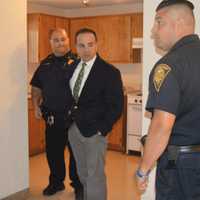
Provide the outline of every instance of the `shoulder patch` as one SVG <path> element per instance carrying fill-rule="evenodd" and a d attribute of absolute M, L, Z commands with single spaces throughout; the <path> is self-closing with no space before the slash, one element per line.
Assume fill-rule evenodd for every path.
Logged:
<path fill-rule="evenodd" d="M 159 92 L 160 88 L 161 88 L 162 84 L 166 77 L 169 73 L 171 71 L 171 67 L 166 64 L 159 64 L 155 69 L 153 77 L 153 80 L 154 86 L 157 92 Z"/>

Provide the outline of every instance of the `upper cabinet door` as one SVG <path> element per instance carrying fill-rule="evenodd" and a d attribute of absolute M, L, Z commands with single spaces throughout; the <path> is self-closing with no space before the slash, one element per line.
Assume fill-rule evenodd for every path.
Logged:
<path fill-rule="evenodd" d="M 51 53 L 51 49 L 49 41 L 49 31 L 54 28 L 56 27 L 56 18 L 53 16 L 41 14 L 40 17 L 40 24 L 39 31 L 40 29 L 39 40 L 39 59 L 40 61 L 46 57 L 47 55 Z"/>
<path fill-rule="evenodd" d="M 135 13 L 133 14 L 132 14 L 131 18 L 131 22 L 132 24 L 131 23 L 132 29 L 131 27 L 132 31 L 132 37 L 143 37 L 143 13 Z"/>
<path fill-rule="evenodd" d="M 80 18 L 72 19 L 70 22 L 70 37 L 72 50 L 75 50 L 75 46 L 74 41 L 75 33 L 81 28 L 86 27 L 91 28 L 97 33 L 98 41 L 98 51 L 101 56 L 106 60 L 110 62 L 130 62 L 131 58 L 131 17 L 127 15 L 119 15 L 117 16 L 106 16 L 96 17 Z"/>
<path fill-rule="evenodd" d="M 56 28 L 60 28 L 65 29 L 68 34 L 69 34 L 69 19 L 62 17 L 55 17 L 56 23 Z"/>
<path fill-rule="evenodd" d="M 137 38 L 143 38 L 143 13 L 134 13 L 133 15 L 132 13 L 131 20 L 131 24 L 132 40 L 135 36 Z M 142 61 L 142 49 L 132 49 L 131 58 L 132 62 L 137 63 L 141 63 Z"/>
<path fill-rule="evenodd" d="M 39 61 L 39 41 L 38 43 L 39 35 L 39 23 L 40 15 L 38 14 L 28 14 L 27 21 L 27 29 L 28 27 L 27 34 L 28 52 L 28 63 L 38 63 Z"/>

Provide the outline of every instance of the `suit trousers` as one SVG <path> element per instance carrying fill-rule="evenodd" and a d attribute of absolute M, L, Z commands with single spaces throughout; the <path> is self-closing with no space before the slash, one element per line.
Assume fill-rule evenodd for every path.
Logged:
<path fill-rule="evenodd" d="M 46 142 L 46 153 L 48 164 L 50 171 L 49 180 L 49 184 L 56 186 L 62 185 L 66 175 L 64 152 L 64 151 L 68 142 L 68 138 L 67 131 L 63 117 L 57 117 L 54 124 L 50 126 L 50 125 L 46 123 L 46 138 L 45 136 Z M 72 184 L 75 189 L 75 187 L 77 188 L 81 187 L 81 184 L 77 173 L 75 160 L 71 150 L 71 147 L 68 145 L 70 159 L 69 166 L 69 175 L 72 182 Z"/>
<path fill-rule="evenodd" d="M 76 161 L 78 173 L 79 177 L 84 189 L 84 200 L 106 200 L 107 198 L 107 193 L 106 178 L 104 169 L 105 163 L 105 155 L 107 147 L 107 142 L 105 137 L 96 134 L 96 135 L 89 137 L 85 137 L 83 136 L 75 123 L 73 123 L 69 129 L 68 134 L 69 141 L 71 145 L 74 156 Z"/>
<path fill-rule="evenodd" d="M 169 162 L 167 152 L 165 152 L 161 157 L 158 162 L 157 170 L 156 175 L 156 200 L 199 200 L 200 198 L 200 154 L 199 152 L 193 153 L 179 153 L 176 163 L 172 164 L 173 163 Z"/>

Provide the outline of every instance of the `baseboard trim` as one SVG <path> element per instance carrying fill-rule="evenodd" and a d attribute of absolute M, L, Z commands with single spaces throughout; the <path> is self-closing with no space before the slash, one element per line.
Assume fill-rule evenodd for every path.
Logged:
<path fill-rule="evenodd" d="M 1 199 L 2 200 L 27 200 L 27 199 L 29 196 L 29 190 L 27 187 L 27 189 L 20 191 L 9 196 L 5 198 Z"/>

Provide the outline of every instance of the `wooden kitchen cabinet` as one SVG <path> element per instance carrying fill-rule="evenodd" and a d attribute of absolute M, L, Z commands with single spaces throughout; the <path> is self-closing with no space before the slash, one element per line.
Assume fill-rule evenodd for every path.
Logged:
<path fill-rule="evenodd" d="M 101 56 L 106 60 L 110 62 L 124 63 L 137 62 L 141 59 L 141 50 L 136 49 L 132 51 L 132 37 L 142 37 L 143 33 L 143 13 L 133 13 L 135 14 L 125 15 L 103 16 L 90 17 L 74 18 L 71 19 L 43 14 L 28 14 L 28 63 L 38 63 L 48 55 L 51 51 L 48 34 L 50 29 L 57 27 L 64 28 L 66 29 L 70 37 L 70 45 L 72 50 L 76 52 L 75 45 L 75 34 L 80 28 L 87 27 L 95 30 L 97 34 L 98 40 L 98 51 Z"/>
<path fill-rule="evenodd" d="M 40 15 L 39 32 L 39 61 L 40 61 L 46 57 L 47 55 L 51 53 L 51 47 L 49 41 L 49 31 L 54 28 L 55 28 L 56 22 L 56 18 L 54 16 L 46 15 Z"/>
<path fill-rule="evenodd" d="M 143 13 L 135 13 L 131 15 L 131 23 L 132 23 L 131 27 L 132 37 L 143 37 Z"/>
<path fill-rule="evenodd" d="M 129 15 L 117 15 L 113 16 L 103 16 L 93 17 L 75 18 L 70 20 L 70 33 L 71 47 L 74 52 L 75 50 L 75 41 L 74 43 L 75 34 L 79 29 L 85 27 L 93 29 L 96 33 L 98 38 L 98 51 L 100 55 L 101 56 L 106 60 L 110 62 L 121 62 L 125 63 L 130 62 L 131 56 L 131 16 Z"/>
<path fill-rule="evenodd" d="M 29 139 L 29 156 L 31 156 L 45 151 L 45 124 L 43 120 L 42 119 L 40 120 L 36 119 L 34 115 L 34 109 L 30 98 L 28 101 L 28 121 Z"/>
<path fill-rule="evenodd" d="M 54 28 L 64 28 L 69 34 L 69 19 L 62 17 L 53 16 L 44 14 L 28 14 L 28 62 L 31 63 L 38 63 L 43 59 L 49 54 L 51 53 L 51 48 L 49 42 L 49 31 Z"/>
<path fill-rule="evenodd" d="M 126 120 L 127 112 L 127 96 L 125 96 L 124 99 L 124 105 L 123 112 L 119 120 L 115 123 L 111 132 L 109 133 L 108 134 L 108 149 L 110 150 L 114 150 L 124 152 L 126 151 L 126 124 L 127 118 Z"/>
<path fill-rule="evenodd" d="M 137 38 L 143 38 L 143 13 L 135 13 L 131 15 L 131 30 L 132 38 L 136 37 Z M 141 63 L 142 61 L 142 49 L 132 49 L 131 60 L 135 63 Z"/>

